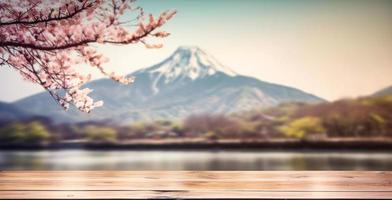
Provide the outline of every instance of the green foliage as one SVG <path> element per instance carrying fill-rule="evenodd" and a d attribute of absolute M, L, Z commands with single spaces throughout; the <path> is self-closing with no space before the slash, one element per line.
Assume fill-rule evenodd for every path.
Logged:
<path fill-rule="evenodd" d="M 172 123 L 171 130 L 172 131 L 181 135 L 184 133 L 184 128 L 181 124 L 177 123 L 174 123 L 173 125 Z"/>
<path fill-rule="evenodd" d="M 209 131 L 205 133 L 204 137 L 209 140 L 214 141 L 218 139 L 219 137 L 216 133 L 212 131 Z"/>
<path fill-rule="evenodd" d="M 0 141 L 4 142 L 5 143 L 21 143 L 24 141 L 25 135 L 25 128 L 23 124 L 19 123 L 12 123 L 0 129 Z"/>
<path fill-rule="evenodd" d="M 38 122 L 30 122 L 32 123 L 28 123 L 26 127 L 26 140 L 27 142 L 36 143 L 42 142 L 48 140 L 50 137 L 50 135 L 45 126 Z"/>
<path fill-rule="evenodd" d="M 107 127 L 102 127 L 91 125 L 89 125 L 85 127 L 84 126 L 83 131 L 87 140 L 94 142 L 101 142 L 105 143 L 116 142 L 117 138 L 117 132 L 113 128 Z"/>
<path fill-rule="evenodd" d="M 281 126 L 281 131 L 287 136 L 301 139 L 305 137 L 309 134 L 317 133 L 321 133 L 325 131 L 324 127 L 322 126 L 321 121 L 319 118 L 313 117 L 304 117 L 295 120 L 286 125 L 282 127 Z"/>
<path fill-rule="evenodd" d="M 372 113 L 368 116 L 370 116 L 370 119 L 380 126 L 383 126 L 386 122 L 386 121 L 383 117 L 378 114 L 374 113 Z"/>
<path fill-rule="evenodd" d="M 26 124 L 15 122 L 17 123 L 12 123 L 0 129 L 0 140 L 2 143 L 17 144 L 36 144 L 40 143 L 47 142 L 50 137 L 50 135 L 46 127 L 39 122 L 31 122 Z"/>

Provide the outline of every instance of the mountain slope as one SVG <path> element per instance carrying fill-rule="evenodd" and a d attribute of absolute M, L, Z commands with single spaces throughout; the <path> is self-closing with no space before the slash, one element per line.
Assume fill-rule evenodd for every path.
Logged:
<path fill-rule="evenodd" d="M 31 114 L 26 112 L 14 105 L 9 103 L 1 102 L 0 103 L 0 121 L 4 121 L 21 120 L 26 119 L 32 117 L 32 115 Z"/>
<path fill-rule="evenodd" d="M 163 61 L 151 67 L 139 70 L 130 75 L 137 77 L 135 83 L 131 85 L 121 85 L 110 80 L 103 79 L 90 82 L 85 86 L 94 90 L 92 97 L 98 100 L 104 100 L 105 105 L 89 114 L 81 113 L 75 109 L 65 112 L 44 92 L 18 101 L 15 104 L 32 112 L 49 116 L 60 122 L 82 121 L 89 120 L 108 120 L 118 123 L 126 123 L 130 121 L 141 120 L 172 119 L 184 117 L 193 113 L 229 113 L 257 108 L 273 106 L 283 102 L 297 101 L 315 103 L 323 101 L 322 99 L 294 88 L 265 82 L 249 77 L 239 75 L 221 64 L 214 58 L 198 47 L 188 47 L 184 46 L 178 48 L 172 55 Z"/>
<path fill-rule="evenodd" d="M 390 87 L 387 87 L 376 92 L 371 96 L 382 96 L 391 95 L 392 93 L 392 86 L 388 86 Z"/>

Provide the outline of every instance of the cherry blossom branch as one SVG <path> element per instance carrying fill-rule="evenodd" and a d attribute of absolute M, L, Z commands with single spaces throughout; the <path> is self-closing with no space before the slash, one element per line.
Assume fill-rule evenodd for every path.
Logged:
<path fill-rule="evenodd" d="M 93 6 L 93 5 L 98 2 L 93 1 L 88 3 L 88 1 L 84 1 L 84 2 L 80 8 L 76 6 L 72 12 L 65 13 L 61 16 L 61 10 L 59 7 L 58 12 L 59 14 L 56 16 L 52 16 L 54 9 L 51 9 L 49 13 L 46 17 L 38 16 L 34 19 L 29 19 L 23 20 L 23 15 L 27 14 L 28 13 L 38 5 L 39 3 L 37 2 L 34 4 L 27 10 L 23 13 L 22 13 L 15 19 L 11 21 L 3 21 L 5 22 L 0 21 L 0 26 L 13 25 L 17 24 L 22 25 L 32 25 L 40 23 L 47 23 L 53 21 L 57 21 L 69 19 L 89 8 Z"/>
<path fill-rule="evenodd" d="M 0 3 L 0 11 L 2 15 L 0 19 L 0 65 L 6 65 L 18 71 L 24 79 L 40 85 L 65 109 L 72 105 L 84 112 L 90 112 L 93 108 L 103 105 L 102 101 L 95 101 L 87 95 L 93 90 L 87 88 L 81 89 L 83 85 L 91 79 L 91 74 L 83 75 L 78 70 L 81 65 L 88 65 L 96 69 L 106 76 L 120 83 L 128 84 L 134 81 L 133 77 L 120 76 L 108 71 L 104 65 L 108 60 L 90 44 L 111 44 L 126 45 L 140 42 L 147 48 L 161 48 L 161 44 L 149 44 L 146 39 L 153 38 L 162 38 L 167 37 L 169 33 L 157 30 L 175 15 L 176 11 L 167 11 L 160 14 L 156 19 L 151 14 L 146 21 L 144 11 L 138 7 L 134 7 L 134 0 L 114 0 L 110 3 L 100 0 L 61 1 L 55 10 L 49 6 L 50 0 L 10 1 Z M 137 18 L 126 21 L 137 23 L 133 30 L 125 27 L 126 23 L 119 19 L 127 12 L 134 12 L 139 11 Z"/>

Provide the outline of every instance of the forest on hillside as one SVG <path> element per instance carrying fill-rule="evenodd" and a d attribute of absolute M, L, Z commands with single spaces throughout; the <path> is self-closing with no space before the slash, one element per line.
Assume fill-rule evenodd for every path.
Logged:
<path fill-rule="evenodd" d="M 383 138 L 392 139 L 392 95 L 378 97 L 367 97 L 355 99 L 344 99 L 333 102 L 316 104 L 292 103 L 287 103 L 274 107 L 231 114 L 232 115 L 193 114 L 182 120 L 176 121 L 135 122 L 128 125 L 116 125 L 99 122 L 88 122 L 72 124 L 56 124 L 45 118 L 33 118 L 21 121 L 4 121 L 0 123 L 0 146 L 30 146 L 67 143 L 116 144 L 142 140 L 147 141 L 158 141 L 175 140 L 181 141 L 193 140 L 209 142 L 229 140 L 244 141 L 266 141 L 276 139 L 306 141 L 310 140 L 319 141 L 336 138 L 340 139 L 349 138 L 365 139 L 370 138 Z"/>

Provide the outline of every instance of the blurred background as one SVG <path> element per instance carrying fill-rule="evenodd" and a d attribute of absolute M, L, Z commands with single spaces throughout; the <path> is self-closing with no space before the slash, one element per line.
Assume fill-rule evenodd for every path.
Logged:
<path fill-rule="evenodd" d="M 22 80 L 17 72 L 5 67 L 0 68 L 0 170 L 392 170 L 392 1 L 373 0 L 310 1 L 306 0 L 284 1 L 255 0 L 239 1 L 230 0 L 194 1 L 169 0 L 162 2 L 138 0 L 137 4 L 155 15 L 166 9 L 175 9 L 179 12 L 164 29 L 173 34 L 164 42 L 165 46 L 158 50 L 147 50 L 137 45 L 119 47 L 107 45 L 97 47 L 111 60 L 107 64 L 113 70 L 137 78 L 133 85 L 120 85 L 93 72 L 94 80 L 84 86 L 94 90 L 91 96 L 97 100 L 103 100 L 105 104 L 89 113 L 82 113 L 73 107 L 68 111 L 62 110 L 51 97 L 38 86 Z"/>

